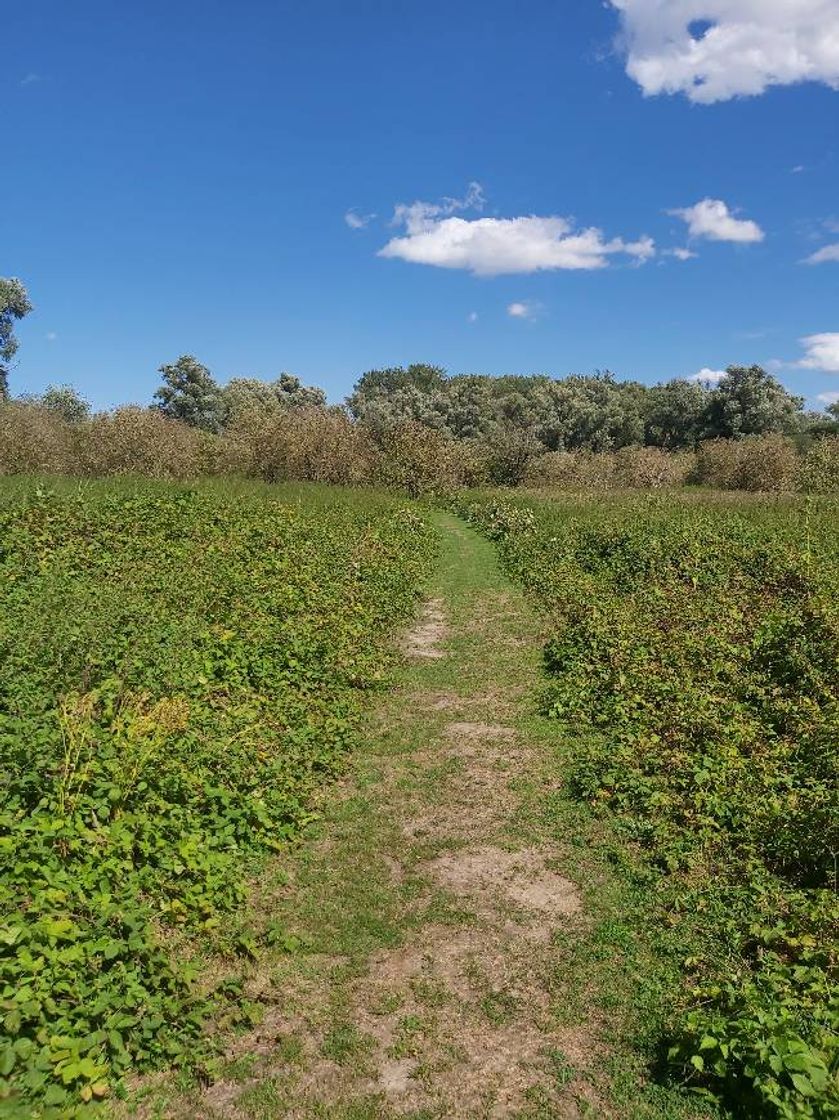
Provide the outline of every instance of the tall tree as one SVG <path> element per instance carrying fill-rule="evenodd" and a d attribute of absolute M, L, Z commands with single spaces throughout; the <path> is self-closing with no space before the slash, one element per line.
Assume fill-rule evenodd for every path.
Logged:
<path fill-rule="evenodd" d="M 162 365 L 159 369 L 164 383 L 153 395 L 159 403 L 153 406 L 166 416 L 207 431 L 217 432 L 223 427 L 226 417 L 226 405 L 222 391 L 213 378 L 209 370 L 192 355 L 183 355 L 174 363 Z"/>
<path fill-rule="evenodd" d="M 21 319 L 33 309 L 25 288 L 20 280 L 13 278 L 6 279 L 0 278 L 0 399 L 6 399 L 8 395 L 8 380 L 9 364 L 17 351 L 19 343 L 14 334 L 14 322 Z"/>
<path fill-rule="evenodd" d="M 666 383 L 653 386 L 648 392 L 646 402 L 645 429 L 645 443 L 667 449 L 692 448 L 702 436 L 705 423 L 710 391 L 701 383 L 684 379 L 674 379 Z"/>
<path fill-rule="evenodd" d="M 353 417 L 360 420 L 375 419 L 375 427 L 385 422 L 397 423 L 409 419 L 419 419 L 415 412 L 423 410 L 418 402 L 430 397 L 442 389 L 446 379 L 445 369 L 424 363 L 415 363 L 406 368 L 396 367 L 367 371 L 360 377 L 346 403 Z"/>
<path fill-rule="evenodd" d="M 777 379 L 758 365 L 748 367 L 729 366 L 724 376 L 710 395 L 706 415 L 706 435 L 715 438 L 734 438 L 755 434 L 795 432 L 799 426 L 799 415 L 804 399 L 790 394 Z"/>

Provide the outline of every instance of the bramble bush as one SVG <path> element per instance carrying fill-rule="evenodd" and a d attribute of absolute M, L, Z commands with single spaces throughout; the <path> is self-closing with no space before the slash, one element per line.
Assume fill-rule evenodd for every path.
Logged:
<path fill-rule="evenodd" d="M 230 941 L 223 918 L 243 903 L 249 873 L 311 820 L 313 794 L 336 769 L 353 739 L 363 694 L 381 683 L 387 664 L 386 635 L 410 610 L 430 559 L 432 540 L 427 524 L 403 503 L 368 493 L 233 492 L 146 484 L 85 484 L 59 493 L 20 484 L 0 500 L 0 913 L 0 1113 L 25 1117 L 75 1117 L 112 1092 L 127 1071 L 203 1060 L 205 1019 L 249 1015 L 249 1005 L 232 981 L 206 992 L 188 961 L 167 954 L 165 929 L 181 929 L 222 954 L 250 953 L 248 942 Z"/>
<path fill-rule="evenodd" d="M 412 495 L 448 493 L 467 487 L 489 484 L 574 491 L 655 490 L 693 484 L 731 491 L 839 493 L 839 438 L 823 432 L 797 440 L 778 434 L 709 440 L 692 450 L 671 450 L 634 444 L 607 451 L 586 449 L 547 451 L 534 432 L 525 427 L 505 426 L 460 437 L 429 423 L 406 417 L 386 425 L 352 418 L 344 409 L 314 404 L 238 407 L 218 433 L 193 426 L 153 409 L 129 406 L 87 417 L 82 402 L 71 420 L 70 401 L 57 398 L 66 415 L 45 396 L 29 401 L 0 402 L 0 475 L 37 473 L 87 477 L 136 476 L 182 480 L 221 476 L 241 476 L 269 481 L 308 481 L 334 484 L 383 486 Z M 248 381 L 239 383 L 245 397 Z"/>
<path fill-rule="evenodd" d="M 836 890 L 839 814 L 839 516 L 836 505 L 801 499 L 785 506 L 687 504 L 668 498 L 562 502 L 463 500 L 474 524 L 497 541 L 509 571 L 537 596 L 554 632 L 545 649 L 547 711 L 573 736 L 575 761 L 569 779 L 572 793 L 612 819 L 648 856 L 668 884 L 666 922 L 683 931 L 686 966 L 682 1018 L 670 1026 L 670 1060 L 696 1089 L 719 1093 L 756 1116 L 829 1118 L 839 1116 L 839 897 Z"/>

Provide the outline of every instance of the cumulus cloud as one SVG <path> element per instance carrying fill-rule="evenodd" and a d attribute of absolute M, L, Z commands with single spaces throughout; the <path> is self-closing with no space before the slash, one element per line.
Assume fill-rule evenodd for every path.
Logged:
<path fill-rule="evenodd" d="M 739 96 L 761 94 L 767 87 L 814 80 L 839 89 L 839 8 L 835 0 L 609 0 L 621 14 L 627 72 L 647 96 L 668 93 L 683 93 L 693 102 L 707 104 Z"/>
<path fill-rule="evenodd" d="M 818 394 L 817 398 L 822 404 L 829 405 L 839 403 L 839 391 L 832 391 Z"/>
<path fill-rule="evenodd" d="M 839 262 L 839 243 L 828 245 L 823 247 L 804 259 L 802 263 L 813 265 L 829 262 Z"/>
<path fill-rule="evenodd" d="M 344 219 L 349 228 L 354 230 L 358 230 L 366 228 L 371 220 L 377 216 L 374 214 L 365 215 L 359 213 L 353 209 L 348 209 L 344 215 Z"/>
<path fill-rule="evenodd" d="M 715 384 L 727 375 L 725 370 L 714 370 L 704 366 L 700 371 L 688 377 L 687 380 L 692 381 Z"/>
<path fill-rule="evenodd" d="M 827 332 L 806 336 L 800 340 L 802 345 L 805 349 L 805 357 L 797 363 L 798 367 L 818 370 L 826 372 L 839 373 L 839 332 Z"/>
<path fill-rule="evenodd" d="M 666 254 L 672 256 L 681 261 L 685 261 L 697 257 L 697 253 L 686 248 L 677 247 L 669 250 L 665 250 Z"/>
<path fill-rule="evenodd" d="M 693 237 L 740 243 L 751 243 L 763 241 L 764 233 L 758 224 L 752 220 L 735 218 L 723 200 L 706 198 L 690 207 L 675 209 L 668 211 L 671 215 L 681 218 L 687 223 L 689 235 Z"/>
<path fill-rule="evenodd" d="M 526 216 L 510 218 L 466 218 L 455 215 L 455 211 L 482 208 L 484 201 L 480 185 L 472 183 L 464 200 L 447 199 L 438 204 L 418 202 L 396 206 L 392 224 L 404 226 L 405 234 L 392 238 L 379 252 L 380 256 L 451 269 L 464 269 L 478 276 L 529 273 L 550 270 L 590 270 L 606 267 L 613 255 L 623 255 L 640 264 L 655 254 L 654 241 L 646 236 L 633 241 L 616 238 L 606 239 L 601 230 L 594 227 L 576 230 L 570 219 L 556 216 Z"/>
<path fill-rule="evenodd" d="M 511 317 L 531 321 L 538 317 L 541 308 L 540 304 L 530 301 L 513 301 L 507 307 L 507 314 Z"/>

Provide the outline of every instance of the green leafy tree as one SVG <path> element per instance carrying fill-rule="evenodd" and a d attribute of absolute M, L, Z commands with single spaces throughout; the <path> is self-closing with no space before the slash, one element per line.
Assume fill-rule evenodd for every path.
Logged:
<path fill-rule="evenodd" d="M 0 399 L 6 399 L 8 395 L 8 380 L 9 364 L 17 351 L 19 343 L 14 333 L 14 324 L 33 309 L 25 288 L 20 280 L 13 278 L 5 279 L 0 277 Z"/>
<path fill-rule="evenodd" d="M 701 383 L 684 379 L 674 379 L 664 384 L 656 385 L 647 391 L 645 415 L 645 442 L 650 445 L 661 447 L 669 450 L 692 447 L 703 437 L 710 390 Z"/>
<path fill-rule="evenodd" d="M 711 438 L 733 438 L 771 433 L 792 433 L 798 429 L 803 399 L 789 393 L 777 379 L 759 366 L 754 365 L 749 367 L 729 366 L 725 375 L 710 394 L 706 411 L 705 434 Z"/>
<path fill-rule="evenodd" d="M 228 416 L 233 419 L 253 411 L 267 412 L 275 409 L 308 408 L 322 408 L 326 406 L 326 395 L 322 389 L 303 385 L 298 377 L 284 371 L 276 380 L 266 381 L 255 378 L 233 378 L 222 390 Z"/>
<path fill-rule="evenodd" d="M 76 389 L 69 385 L 62 385 L 58 386 L 50 385 L 37 402 L 44 408 L 53 413 L 58 415 L 68 423 L 81 423 L 90 416 L 90 403 L 78 393 Z"/>
<path fill-rule="evenodd" d="M 183 355 L 174 363 L 162 365 L 159 370 L 164 384 L 155 392 L 154 397 L 159 403 L 153 406 L 165 416 L 207 431 L 218 432 L 225 423 L 227 410 L 224 394 L 213 378 L 209 370 L 192 355 Z"/>
<path fill-rule="evenodd" d="M 393 367 L 368 371 L 361 376 L 347 402 L 351 415 L 378 428 L 405 421 L 418 420 L 423 423 L 440 413 L 435 409 L 426 407 L 434 395 L 442 391 L 446 380 L 445 369 L 424 363 L 416 363 L 406 367 Z M 417 411 L 428 412 L 428 416 L 416 415 Z M 436 423 L 429 426 L 440 426 Z"/>
<path fill-rule="evenodd" d="M 549 424 L 544 425 L 540 434 L 542 441 L 549 450 L 578 450 L 605 451 L 643 442 L 644 430 L 641 402 L 646 391 L 643 386 L 633 382 L 623 383 L 616 381 L 612 374 L 606 372 L 589 376 L 577 375 L 550 382 L 552 413 Z"/>
<path fill-rule="evenodd" d="M 489 378 L 479 375 L 461 375 L 448 380 L 444 396 L 445 424 L 450 433 L 457 439 L 476 439 L 487 436 L 495 426 L 495 412 Z"/>

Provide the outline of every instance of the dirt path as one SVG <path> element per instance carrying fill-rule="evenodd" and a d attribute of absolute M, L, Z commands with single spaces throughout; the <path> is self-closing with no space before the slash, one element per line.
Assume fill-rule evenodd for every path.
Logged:
<path fill-rule="evenodd" d="M 261 1027 L 232 1046 L 222 1076 L 207 1089 L 157 1094 L 146 1115 L 234 1120 L 413 1120 L 641 1116 L 688 1115 L 654 1107 L 615 1110 L 601 1072 L 608 1053 L 597 1008 L 568 964 L 593 927 L 580 880 L 598 874 L 574 856 L 547 810 L 558 782 L 556 761 L 534 730 L 533 689 L 537 686 L 541 644 L 538 623 L 526 601 L 500 573 L 492 547 L 454 518 L 440 514 L 444 555 L 424 614 L 404 640 L 406 664 L 396 685 L 369 719 L 369 748 L 360 752 L 342 786 L 326 791 L 319 837 L 286 859 L 263 884 L 263 917 L 287 933 L 282 947 L 255 965 L 247 990 L 267 1005 Z"/>

